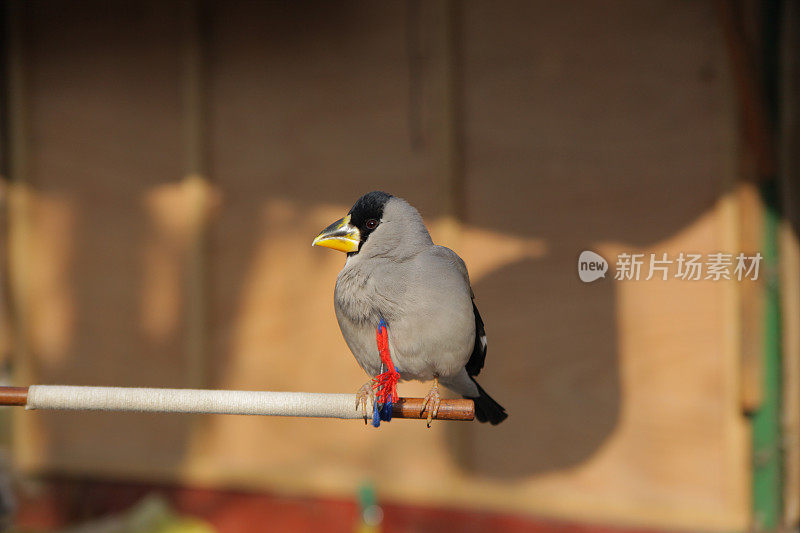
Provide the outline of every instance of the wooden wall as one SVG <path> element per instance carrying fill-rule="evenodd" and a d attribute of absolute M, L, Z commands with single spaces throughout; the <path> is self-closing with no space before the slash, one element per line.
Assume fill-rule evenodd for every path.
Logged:
<path fill-rule="evenodd" d="M 574 269 L 579 251 L 592 248 L 613 262 L 619 252 L 738 252 L 737 127 L 724 45 L 711 2 L 466 2 L 453 5 L 417 2 L 203 3 L 195 20 L 189 4 L 157 2 L 26 2 L 18 14 L 20 77 L 16 143 L 24 163 L 6 186 L 13 209 L 11 246 L 18 380 L 45 383 L 353 392 L 365 379 L 340 337 L 332 308 L 333 283 L 344 258 L 309 246 L 312 237 L 366 191 L 383 188 L 417 205 L 440 243 L 454 247 L 468 263 L 491 346 L 481 382 L 511 413 L 504 425 L 392 423 L 378 430 L 343 421 L 82 413 L 17 413 L 16 459 L 26 471 L 153 479 L 301 494 L 352 496 L 363 481 L 372 479 L 386 500 L 506 511 L 609 523 L 725 531 L 746 529 L 750 521 L 748 432 L 740 403 L 740 286 L 732 282 L 580 282 Z M 424 394 L 428 385 L 411 383 L 400 388 L 405 395 Z"/>

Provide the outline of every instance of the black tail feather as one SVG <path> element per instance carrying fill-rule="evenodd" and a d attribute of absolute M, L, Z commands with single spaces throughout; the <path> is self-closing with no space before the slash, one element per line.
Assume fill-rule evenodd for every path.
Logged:
<path fill-rule="evenodd" d="M 488 422 L 492 425 L 497 425 L 508 417 L 508 415 L 503 407 L 487 394 L 483 388 L 473 379 L 473 381 L 477 387 L 479 395 L 478 397 L 471 398 L 475 404 L 475 415 L 479 422 Z"/>

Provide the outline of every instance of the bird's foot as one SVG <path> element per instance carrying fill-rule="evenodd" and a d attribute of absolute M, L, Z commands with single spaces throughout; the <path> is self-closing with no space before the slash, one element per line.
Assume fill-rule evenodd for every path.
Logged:
<path fill-rule="evenodd" d="M 358 410 L 360 405 L 364 418 L 366 424 L 369 418 L 367 412 L 367 405 L 368 399 L 371 399 L 374 404 L 375 400 L 375 393 L 372 380 L 370 380 L 360 387 L 355 396 L 355 409 Z"/>
<path fill-rule="evenodd" d="M 439 382 L 438 377 L 434 377 L 434 385 L 424 399 L 422 407 L 421 414 L 430 406 L 427 417 L 427 427 L 430 428 L 433 419 L 437 416 L 441 401 L 441 397 L 439 391 Z"/>

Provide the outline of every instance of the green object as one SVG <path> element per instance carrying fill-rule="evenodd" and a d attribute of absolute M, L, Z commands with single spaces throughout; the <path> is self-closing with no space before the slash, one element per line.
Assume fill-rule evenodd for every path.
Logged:
<path fill-rule="evenodd" d="M 753 500 L 754 526 L 757 531 L 772 531 L 780 526 L 782 514 L 782 460 L 780 415 L 781 411 L 781 324 L 778 267 L 778 237 L 779 211 L 777 205 L 777 188 L 774 181 L 761 186 L 765 206 L 764 217 L 764 239 L 762 269 L 765 283 L 764 342 L 762 387 L 763 393 L 762 402 L 752 421 L 753 463 Z"/>
<path fill-rule="evenodd" d="M 362 485 L 359 490 L 358 495 L 358 499 L 360 510 L 360 521 L 356 528 L 356 533 L 379 533 L 381 530 L 381 524 L 383 517 L 383 512 L 377 501 L 377 495 L 374 485 L 370 482 Z"/>

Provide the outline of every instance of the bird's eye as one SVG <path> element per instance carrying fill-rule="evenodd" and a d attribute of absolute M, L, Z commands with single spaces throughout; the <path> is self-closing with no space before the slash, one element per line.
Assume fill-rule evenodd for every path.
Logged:
<path fill-rule="evenodd" d="M 378 220 L 374 219 L 368 219 L 365 224 L 368 229 L 374 229 L 376 228 L 378 224 Z"/>

